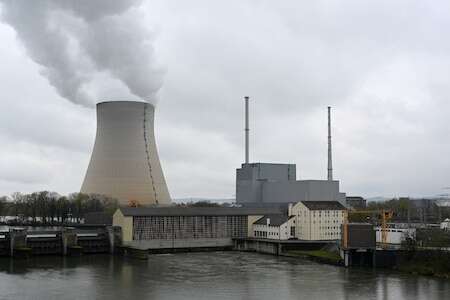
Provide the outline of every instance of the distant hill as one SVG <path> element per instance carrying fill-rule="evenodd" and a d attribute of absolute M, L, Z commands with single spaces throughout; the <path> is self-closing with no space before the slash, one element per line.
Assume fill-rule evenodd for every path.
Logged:
<path fill-rule="evenodd" d="M 391 197 L 387 197 L 380 196 L 376 197 L 372 197 L 368 198 L 365 199 L 369 202 L 373 201 L 374 202 L 380 202 L 390 200 L 393 198 Z"/>
<path fill-rule="evenodd" d="M 204 198 L 196 197 L 193 197 L 189 198 L 179 198 L 173 199 L 173 202 L 177 204 L 193 202 L 207 201 L 208 202 L 220 204 L 227 203 L 231 203 L 235 202 L 235 199 L 233 198 Z"/>

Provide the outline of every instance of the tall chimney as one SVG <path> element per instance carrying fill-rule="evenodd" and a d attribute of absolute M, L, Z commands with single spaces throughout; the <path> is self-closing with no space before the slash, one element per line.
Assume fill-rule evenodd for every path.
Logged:
<path fill-rule="evenodd" d="M 332 107 L 328 106 L 328 174 L 327 179 L 330 181 L 334 180 L 333 179 L 332 157 L 332 152 L 331 133 L 331 108 Z"/>
<path fill-rule="evenodd" d="M 249 164 L 249 130 L 250 132 L 249 125 L 249 97 L 247 96 L 245 96 L 245 164 Z"/>

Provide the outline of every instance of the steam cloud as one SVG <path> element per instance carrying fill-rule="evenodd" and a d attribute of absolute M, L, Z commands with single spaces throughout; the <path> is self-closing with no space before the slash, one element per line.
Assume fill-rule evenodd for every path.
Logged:
<path fill-rule="evenodd" d="M 156 63 L 150 32 L 139 21 L 140 17 L 138 8 L 142 0 L 15 0 L 0 0 L 3 21 L 13 27 L 32 60 L 42 66 L 41 74 L 46 77 L 51 85 L 55 87 L 59 95 L 77 104 L 90 107 L 101 97 L 111 97 L 112 95 L 129 96 L 155 103 L 156 95 L 162 84 L 163 71 Z"/>

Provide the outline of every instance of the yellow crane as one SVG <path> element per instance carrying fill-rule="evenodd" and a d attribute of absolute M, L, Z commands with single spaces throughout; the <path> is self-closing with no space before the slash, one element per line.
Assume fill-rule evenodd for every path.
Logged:
<path fill-rule="evenodd" d="M 389 210 L 383 210 L 385 209 L 381 210 L 361 211 L 350 211 L 351 214 L 374 214 L 381 215 L 381 247 L 384 249 L 388 248 L 387 247 L 387 239 L 388 231 L 387 222 L 392 219 L 393 215 L 393 212 Z M 349 212 L 347 209 L 344 214 L 343 233 L 343 247 L 347 249 L 348 243 L 348 232 L 349 216 Z"/>
<path fill-rule="evenodd" d="M 128 207 L 139 207 L 139 202 L 136 200 L 129 200 L 128 203 Z"/>

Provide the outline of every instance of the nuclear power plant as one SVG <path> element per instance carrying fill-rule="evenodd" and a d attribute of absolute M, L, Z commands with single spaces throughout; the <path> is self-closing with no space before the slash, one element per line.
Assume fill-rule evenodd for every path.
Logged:
<path fill-rule="evenodd" d="M 154 132 L 154 117 L 155 109 L 153 105 L 145 102 L 119 101 L 97 103 L 97 129 L 96 138 L 90 163 L 81 189 L 81 193 L 94 194 L 102 194 L 118 199 L 121 205 L 133 206 L 144 205 L 170 205 L 171 200 L 158 156 Z M 284 204 L 302 201 L 337 201 L 346 206 L 346 194 L 341 192 L 339 186 L 339 181 L 333 179 L 331 129 L 331 108 L 328 106 L 328 163 L 326 180 L 297 180 L 297 168 L 296 164 L 250 163 L 249 97 L 245 97 L 245 161 L 240 168 L 236 170 L 236 203 L 243 206 L 256 207 L 266 207 L 272 204 Z"/>
<path fill-rule="evenodd" d="M 95 142 L 90 162 L 81 189 L 81 193 L 92 194 L 102 194 L 118 199 L 121 205 L 161 205 L 170 204 L 171 200 L 158 155 L 154 132 L 154 119 L 155 109 L 153 105 L 145 102 L 119 101 L 97 103 L 97 129 Z"/>

